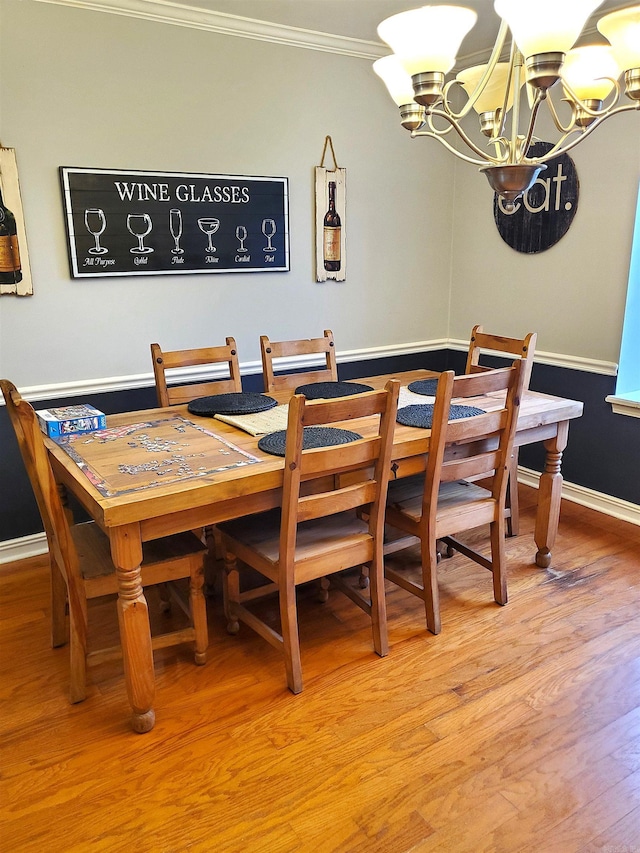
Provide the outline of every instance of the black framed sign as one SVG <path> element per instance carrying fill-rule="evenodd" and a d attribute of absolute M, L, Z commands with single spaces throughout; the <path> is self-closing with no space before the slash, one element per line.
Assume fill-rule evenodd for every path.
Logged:
<path fill-rule="evenodd" d="M 530 189 L 516 203 L 512 211 L 507 210 L 498 194 L 494 195 L 494 221 L 503 240 L 516 251 L 531 254 L 543 252 L 555 245 L 567 232 L 577 211 L 579 196 L 579 181 L 574 162 L 568 154 L 562 154 L 547 161 L 546 169 L 542 171 Z M 528 148 L 528 156 L 541 157 L 552 149 L 551 143 L 537 141 Z"/>
<path fill-rule="evenodd" d="M 74 278 L 113 276 L 281 271 L 289 271 L 288 178 L 113 170 L 60 167 L 71 273 Z"/>

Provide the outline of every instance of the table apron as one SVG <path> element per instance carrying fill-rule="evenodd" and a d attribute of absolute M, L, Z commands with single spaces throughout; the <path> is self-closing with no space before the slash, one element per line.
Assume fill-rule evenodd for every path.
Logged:
<path fill-rule="evenodd" d="M 142 542 L 205 526 L 267 510 L 281 505 L 282 489 L 272 489 L 262 492 L 238 496 L 213 502 L 206 505 L 173 512 L 140 521 L 140 529 Z"/>

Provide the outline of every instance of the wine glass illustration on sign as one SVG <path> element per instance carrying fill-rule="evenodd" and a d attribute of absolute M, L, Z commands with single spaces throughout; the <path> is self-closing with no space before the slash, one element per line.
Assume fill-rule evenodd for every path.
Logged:
<path fill-rule="evenodd" d="M 236 227 L 236 236 L 240 244 L 238 250 L 237 248 L 238 253 L 243 253 L 248 252 L 244 244 L 247 237 L 247 231 L 245 226 L 241 225 Z"/>
<path fill-rule="evenodd" d="M 268 243 L 266 247 L 264 247 L 263 251 L 268 252 L 275 252 L 276 248 L 272 246 L 271 239 L 276 231 L 276 222 L 272 219 L 268 218 L 262 220 L 262 232 L 267 239 Z"/>
<path fill-rule="evenodd" d="M 204 233 L 208 235 L 208 244 L 206 248 L 206 253 L 214 253 L 218 250 L 216 248 L 212 243 L 212 235 L 217 232 L 220 224 L 219 220 L 215 218 L 201 218 L 197 220 L 200 230 Z"/>
<path fill-rule="evenodd" d="M 170 230 L 176 246 L 171 250 L 172 254 L 183 254 L 184 250 L 180 246 L 180 240 L 183 228 L 182 217 L 182 212 L 178 209 L 170 209 Z"/>
<path fill-rule="evenodd" d="M 127 219 L 127 228 L 132 235 L 138 238 L 138 246 L 130 249 L 130 253 L 137 254 L 145 254 L 152 253 L 154 249 L 144 245 L 144 237 L 149 234 L 152 229 L 152 222 L 151 217 L 145 213 L 143 214 L 128 214 Z"/>
<path fill-rule="evenodd" d="M 89 254 L 100 255 L 108 253 L 109 249 L 100 245 L 99 237 L 104 231 L 106 227 L 106 218 L 103 210 L 94 208 L 92 209 L 85 209 L 84 216 L 85 225 L 88 231 L 93 235 L 95 242 L 95 246 L 88 249 Z"/>

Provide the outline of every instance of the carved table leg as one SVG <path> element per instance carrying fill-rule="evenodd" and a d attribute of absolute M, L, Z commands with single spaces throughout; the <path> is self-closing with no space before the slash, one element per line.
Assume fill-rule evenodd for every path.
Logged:
<path fill-rule="evenodd" d="M 540 478 L 535 533 L 535 541 L 538 548 L 535 559 L 538 566 L 545 569 L 551 564 L 551 550 L 555 542 L 558 526 L 563 478 L 561 472 L 562 454 L 567 444 L 569 421 L 558 422 L 557 436 L 544 442 L 546 453 L 545 469 Z"/>
<path fill-rule="evenodd" d="M 111 530 L 111 549 L 118 580 L 118 615 L 127 693 L 133 711 L 132 724 L 134 731 L 141 733 L 150 731 L 156 722 L 153 706 L 155 687 L 152 647 L 147 603 L 143 593 L 140 568 L 142 549 L 139 526 L 134 523 Z"/>

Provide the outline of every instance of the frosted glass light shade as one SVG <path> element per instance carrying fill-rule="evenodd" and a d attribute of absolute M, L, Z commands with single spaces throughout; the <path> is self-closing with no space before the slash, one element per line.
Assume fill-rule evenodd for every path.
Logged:
<path fill-rule="evenodd" d="M 503 107 L 509 70 L 509 63 L 498 63 L 495 68 L 484 89 L 474 104 L 474 108 L 479 114 L 496 110 Z M 468 95 L 472 95 L 483 75 L 487 65 L 478 65 L 459 72 L 456 77 Z M 506 109 L 510 110 L 513 104 L 513 80 Z"/>
<path fill-rule="evenodd" d="M 388 44 L 399 58 L 407 72 L 411 75 L 427 72 L 441 72 L 445 74 L 453 67 L 461 42 L 477 20 L 476 12 L 465 7 L 441 5 L 443 6 L 427 6 L 407 11 L 391 16 L 380 23 L 377 30 L 380 38 Z"/>
<path fill-rule="evenodd" d="M 526 58 L 542 53 L 553 52 L 567 53 L 576 41 L 591 13 L 601 4 L 602 0 L 538 0 L 534 3 L 529 0 L 495 0 L 494 7 L 497 14 L 507 22 L 519 49 Z"/>
<path fill-rule="evenodd" d="M 612 47 L 603 45 L 577 47 L 567 53 L 561 72 L 562 78 L 582 101 L 593 100 L 604 101 L 612 90 L 614 85 L 613 80 L 617 80 L 622 70 L 616 61 Z"/>
<path fill-rule="evenodd" d="M 640 67 L 640 6 L 635 6 L 606 15 L 598 21 L 597 27 L 612 45 L 617 62 L 624 71 Z"/>
<path fill-rule="evenodd" d="M 411 77 L 395 54 L 392 54 L 376 60 L 373 64 L 373 70 L 383 81 L 390 95 L 398 107 L 413 103 L 413 87 Z"/>

